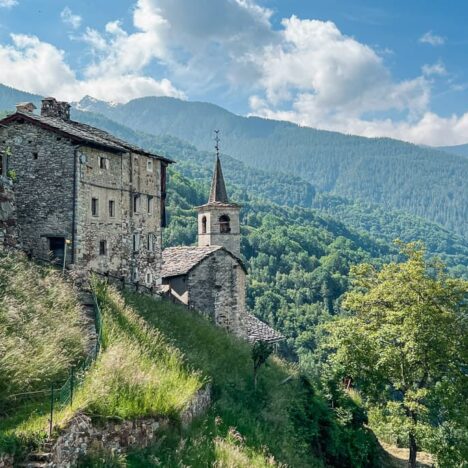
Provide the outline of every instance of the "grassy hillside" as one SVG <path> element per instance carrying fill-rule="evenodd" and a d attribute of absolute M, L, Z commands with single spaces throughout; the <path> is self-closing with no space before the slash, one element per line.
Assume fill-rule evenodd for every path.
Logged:
<path fill-rule="evenodd" d="M 343 395 L 333 401 L 333 408 L 295 368 L 276 358 L 270 359 L 267 366 L 260 371 L 258 387 L 254 388 L 250 346 L 213 326 L 200 316 L 167 302 L 129 293 L 122 297 L 116 290 L 98 282 L 94 283 L 103 318 L 102 352 L 88 371 L 76 393 L 72 406 L 57 407 L 53 423 L 60 428 L 79 410 L 97 418 L 133 418 L 151 415 L 165 416 L 173 422 L 158 439 L 158 446 L 129 454 L 127 461 L 104 454 L 109 462 L 132 466 L 223 466 L 267 467 L 286 463 L 290 466 L 374 466 L 376 448 L 373 436 L 363 425 L 365 414 Z M 82 340 L 84 335 L 78 324 L 75 292 L 56 272 L 31 264 L 21 256 L 9 255 L 1 258 L 2 297 L 1 318 L 3 325 L 14 319 L 17 326 L 2 326 L 2 374 L 14 365 L 16 372 L 9 374 L 9 387 L 2 387 L 2 403 L 9 401 L 13 392 L 47 388 L 51 379 L 58 381 L 65 378 L 70 364 L 83 358 Z M 4 404 L 0 416 L 0 452 L 23 454 L 41 441 L 48 426 L 49 394 L 15 407 Z M 212 382 L 214 403 L 210 411 L 182 434 L 177 418 L 195 392 L 208 382 Z M 90 453 L 82 466 L 99 466 L 97 459 L 103 455 Z M 16 378 L 31 371 L 36 372 L 34 381 L 28 382 Z M 48 347 L 53 351 L 44 367 L 42 351 Z M 21 360 L 31 349 L 29 340 L 33 340 L 37 356 L 31 355 Z M 61 349 L 54 349 L 57 341 L 63 342 Z M 41 333 L 32 333 L 33 324 Z M 41 373 L 45 368 L 49 373 L 48 377 Z M 28 275 L 28 289 L 23 286 Z"/>
<path fill-rule="evenodd" d="M 468 170 L 468 162 L 466 158 L 386 138 L 366 138 L 302 127 L 290 123 L 237 116 L 217 106 L 206 103 L 189 102 L 163 97 L 147 97 L 133 100 L 126 104 L 116 106 L 85 98 L 80 104 L 81 109 L 102 113 L 111 119 L 136 130 L 159 135 L 169 134 L 190 142 L 202 150 L 211 150 L 213 130 L 220 129 L 222 137 L 222 149 L 228 154 L 252 167 L 299 177 L 315 186 L 319 190 L 379 204 L 383 207 L 404 210 L 433 221 L 464 235 L 468 228 L 467 187 L 463 179 Z"/>
<path fill-rule="evenodd" d="M 298 467 L 331 465 L 336 466 L 372 466 L 375 447 L 371 436 L 362 425 L 363 413 L 344 397 L 335 403 L 335 409 L 331 410 L 328 402 L 316 392 L 310 382 L 300 375 L 297 370 L 276 358 L 270 360 L 267 367 L 260 371 L 258 389 L 254 389 L 250 346 L 243 342 L 210 325 L 206 320 L 184 309 L 134 294 L 126 294 L 126 301 L 153 327 L 170 340 L 185 356 L 189 366 L 200 371 L 213 384 L 214 404 L 208 414 L 182 436 L 185 443 L 180 444 L 180 434 L 176 431 L 169 431 L 164 441 L 157 446 L 144 451 L 132 453 L 129 457 L 129 466 L 163 466 L 167 467 L 186 466 L 279 466 L 283 464 Z M 157 457 L 159 464 L 149 462 Z"/>

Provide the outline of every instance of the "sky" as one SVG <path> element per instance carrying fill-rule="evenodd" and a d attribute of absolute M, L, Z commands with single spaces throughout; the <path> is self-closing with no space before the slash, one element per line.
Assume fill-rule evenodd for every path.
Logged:
<path fill-rule="evenodd" d="M 19 89 L 75 102 L 87 95 L 103 100 L 123 103 L 142 96 L 170 96 L 186 100 L 211 102 L 238 114 L 292 121 L 300 125 L 367 136 L 387 136 L 426 145 L 451 145 L 468 143 L 468 0 L 0 0 L 0 82 Z"/>

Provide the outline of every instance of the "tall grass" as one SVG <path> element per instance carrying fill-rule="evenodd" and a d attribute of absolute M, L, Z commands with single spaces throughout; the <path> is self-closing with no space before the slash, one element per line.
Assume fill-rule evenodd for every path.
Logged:
<path fill-rule="evenodd" d="M 202 373 L 213 385 L 214 403 L 206 417 L 202 418 L 183 435 L 169 430 L 156 448 L 132 452 L 128 458 L 129 466 L 162 466 L 167 467 L 190 466 L 272 466 L 317 467 L 329 464 L 336 466 L 369 466 L 374 455 L 374 444 L 366 429 L 340 421 L 326 403 L 314 390 L 308 381 L 302 377 L 296 368 L 276 358 L 270 358 L 267 366 L 261 369 L 256 391 L 253 382 L 253 368 L 250 345 L 213 326 L 202 317 L 179 306 L 136 294 L 127 293 L 124 298 L 144 319 L 184 354 L 188 364 Z M 241 442 L 233 440 L 233 434 L 238 434 Z"/>
<path fill-rule="evenodd" d="M 70 284 L 66 283 L 56 271 L 49 268 L 40 267 L 31 263 L 21 254 L 9 254 L 1 253 L 0 258 L 0 412 L 8 412 L 8 399 L 12 394 L 29 392 L 50 387 L 52 382 L 60 382 L 66 379 L 70 368 L 84 356 L 86 341 L 81 313 L 75 292 Z"/>

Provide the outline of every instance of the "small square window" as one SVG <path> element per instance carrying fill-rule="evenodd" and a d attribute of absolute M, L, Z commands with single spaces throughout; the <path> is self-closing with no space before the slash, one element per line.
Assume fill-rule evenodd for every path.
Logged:
<path fill-rule="evenodd" d="M 99 214 L 99 202 L 97 198 L 92 198 L 91 201 L 91 210 L 92 216 L 96 216 L 96 218 Z"/>
<path fill-rule="evenodd" d="M 104 157 L 99 157 L 99 168 L 102 169 L 107 170 L 109 167 L 109 159 Z"/>
<path fill-rule="evenodd" d="M 153 162 L 152 160 L 148 160 L 147 163 L 147 172 L 151 172 L 152 174 L 153 170 Z"/>
<path fill-rule="evenodd" d="M 107 255 L 107 241 L 105 240 L 101 240 L 99 244 L 99 253 L 102 257 L 103 256 Z"/>
<path fill-rule="evenodd" d="M 113 200 L 109 200 L 109 217 L 115 217 L 115 201 Z"/>

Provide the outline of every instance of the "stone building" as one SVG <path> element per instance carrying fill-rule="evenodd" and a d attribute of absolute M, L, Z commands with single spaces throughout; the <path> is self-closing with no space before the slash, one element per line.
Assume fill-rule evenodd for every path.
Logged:
<path fill-rule="evenodd" d="M 161 228 L 165 225 L 166 167 L 171 161 L 123 141 L 102 130 L 70 120 L 70 104 L 50 98 L 44 98 L 40 115 L 34 113 L 35 106 L 29 102 L 18 105 L 16 112 L 0 121 L 0 153 L 2 157 L 0 168 L 3 174 L 14 173 L 18 225 L 20 229 L 23 247 L 37 257 L 51 257 L 68 264 L 125 277 L 127 281 L 140 282 L 152 287 L 161 278 Z"/>
<path fill-rule="evenodd" d="M 281 340 L 281 336 L 270 327 L 256 318 L 246 310 L 246 279 L 247 271 L 240 255 L 240 206 L 229 202 L 219 158 L 217 155 L 208 203 L 197 208 L 198 212 L 198 246 L 188 247 L 173 247 L 163 250 L 163 286 L 174 299 L 200 312 L 215 324 L 251 341 L 260 341 L 275 342 Z"/>
<path fill-rule="evenodd" d="M 12 182 L 6 178 L 0 176 L 0 251 L 4 245 L 11 246 L 17 246 L 19 243 L 19 233 L 17 223 L 15 196 Z"/>

